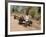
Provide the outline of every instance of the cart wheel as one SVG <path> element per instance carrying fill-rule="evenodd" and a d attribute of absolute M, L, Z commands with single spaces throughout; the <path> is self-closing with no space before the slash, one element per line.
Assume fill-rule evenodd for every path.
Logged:
<path fill-rule="evenodd" d="M 27 24 L 25 22 L 24 26 L 27 27 Z"/>
<path fill-rule="evenodd" d="M 30 24 L 27 25 L 30 26 Z"/>

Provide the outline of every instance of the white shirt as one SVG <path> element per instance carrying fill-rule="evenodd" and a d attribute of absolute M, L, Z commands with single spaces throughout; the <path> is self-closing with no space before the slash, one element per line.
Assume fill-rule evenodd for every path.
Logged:
<path fill-rule="evenodd" d="M 25 21 L 28 21 L 29 20 L 29 16 L 25 16 Z"/>

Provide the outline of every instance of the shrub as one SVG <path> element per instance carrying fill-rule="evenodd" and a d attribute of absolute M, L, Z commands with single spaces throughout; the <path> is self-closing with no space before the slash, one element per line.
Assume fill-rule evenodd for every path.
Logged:
<path fill-rule="evenodd" d="M 35 12 L 36 11 L 31 11 L 30 16 L 31 14 L 32 18 L 34 18 Z"/>

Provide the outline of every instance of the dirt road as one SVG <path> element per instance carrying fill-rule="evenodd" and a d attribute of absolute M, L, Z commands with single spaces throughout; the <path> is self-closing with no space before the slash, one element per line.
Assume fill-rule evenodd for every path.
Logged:
<path fill-rule="evenodd" d="M 19 21 L 15 19 L 14 20 L 14 16 L 11 16 L 10 19 L 10 31 L 27 31 L 36 30 L 40 30 L 40 24 L 39 26 L 38 21 L 34 20 L 32 20 L 33 22 L 32 26 L 28 27 L 30 26 L 24 27 L 23 25 L 19 25 L 18 23 Z"/>

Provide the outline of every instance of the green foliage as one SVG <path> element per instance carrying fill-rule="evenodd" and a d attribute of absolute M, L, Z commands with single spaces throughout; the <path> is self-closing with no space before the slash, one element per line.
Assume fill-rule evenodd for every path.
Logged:
<path fill-rule="evenodd" d="M 30 16 L 31 14 L 32 18 L 34 18 L 35 12 L 36 11 L 31 11 Z"/>
<path fill-rule="evenodd" d="M 39 16 L 41 13 L 41 7 L 37 7 L 39 8 L 38 11 Z"/>
<path fill-rule="evenodd" d="M 13 13 L 15 11 L 13 7 L 12 10 Z"/>

